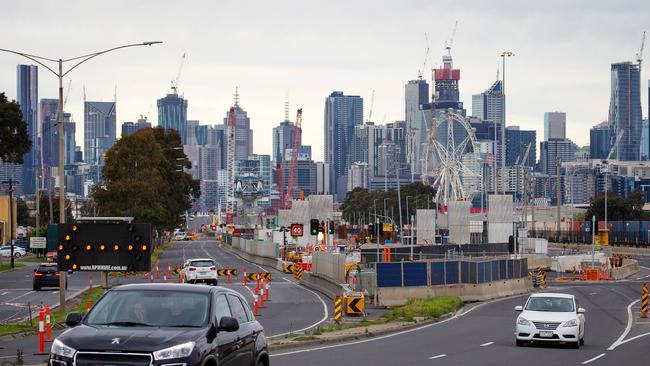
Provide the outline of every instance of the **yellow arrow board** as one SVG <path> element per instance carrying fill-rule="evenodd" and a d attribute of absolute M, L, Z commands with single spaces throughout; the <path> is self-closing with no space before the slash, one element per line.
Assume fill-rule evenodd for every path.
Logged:
<path fill-rule="evenodd" d="M 237 270 L 235 269 L 218 269 L 217 272 L 218 276 L 226 276 L 230 275 L 233 276 L 237 276 L 238 274 Z"/>
<path fill-rule="evenodd" d="M 347 297 L 346 306 L 346 314 L 360 314 L 364 311 L 365 305 L 365 301 L 364 297 Z"/>
<path fill-rule="evenodd" d="M 259 274 L 257 273 L 250 273 L 252 274 L 248 274 L 247 277 L 249 281 L 257 281 L 259 278 Z"/>
<path fill-rule="evenodd" d="M 265 280 L 269 282 L 271 281 L 271 273 L 265 272 L 267 273 L 260 273 L 260 277 Z"/>
<path fill-rule="evenodd" d="M 385 232 L 392 232 L 393 230 L 393 225 L 391 224 L 383 224 L 382 231 Z"/>

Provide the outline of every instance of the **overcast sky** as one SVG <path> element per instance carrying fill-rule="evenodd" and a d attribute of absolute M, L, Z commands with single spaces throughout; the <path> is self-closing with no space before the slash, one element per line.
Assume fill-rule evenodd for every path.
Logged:
<path fill-rule="evenodd" d="M 243 109 L 247 110 L 255 136 L 255 152 L 271 154 L 271 129 L 283 120 L 285 94 L 289 92 L 292 117 L 299 106 L 303 108 L 303 143 L 312 145 L 315 160 L 323 159 L 323 114 L 325 97 L 335 90 L 364 97 L 367 117 L 373 88 L 376 94 L 372 120 L 390 122 L 404 119 L 403 83 L 416 77 L 425 57 L 425 31 L 428 35 L 432 64 L 440 65 L 445 43 L 457 19 L 458 25 L 452 52 L 456 68 L 461 68 L 461 99 L 471 114 L 471 96 L 484 90 L 495 80 L 500 51 L 511 50 L 517 55 L 507 63 L 506 90 L 508 98 L 507 124 L 538 130 L 538 143 L 543 137 L 543 112 L 564 110 L 567 114 L 567 136 L 580 145 L 588 144 L 588 128 L 607 119 L 610 91 L 610 63 L 634 60 L 640 46 L 642 32 L 650 29 L 650 0 L 584 1 L 431 1 L 415 0 L 241 1 L 134 1 L 39 1 L 21 0 L 2 3 L 0 47 L 56 58 L 67 58 L 123 44 L 152 40 L 164 40 L 163 45 L 122 50 L 99 57 L 71 72 L 72 83 L 66 108 L 77 122 L 77 145 L 83 145 L 83 85 L 88 100 L 112 101 L 117 84 L 118 137 L 122 121 L 133 121 L 150 110 L 149 119 L 157 122 L 156 100 L 169 92 L 170 81 L 176 77 L 182 53 L 188 53 L 178 89 L 189 100 L 188 119 L 198 119 L 203 124 L 220 124 L 233 100 L 234 89 L 238 85 Z M 13 100 L 16 96 L 16 64 L 30 61 L 0 52 L 0 90 Z M 39 98 L 57 97 L 56 78 L 40 68 Z M 648 74 L 646 66 L 642 76 L 642 104 L 644 119 L 648 113 Z"/>

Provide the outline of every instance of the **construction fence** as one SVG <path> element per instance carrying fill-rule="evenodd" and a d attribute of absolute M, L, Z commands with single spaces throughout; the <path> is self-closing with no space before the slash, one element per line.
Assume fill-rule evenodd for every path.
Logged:
<path fill-rule="evenodd" d="M 528 266 L 526 258 L 518 259 L 503 259 L 481 260 L 448 260 L 413 262 L 387 263 L 376 263 L 376 269 L 377 287 L 399 287 L 445 285 L 456 284 L 477 284 L 528 277 Z"/>
<path fill-rule="evenodd" d="M 233 248 L 236 248 L 246 253 L 262 257 L 273 258 L 278 258 L 280 254 L 278 245 L 269 240 L 262 241 L 258 240 L 250 239 L 245 239 L 238 237 L 232 237 L 230 242 Z"/>
<path fill-rule="evenodd" d="M 465 257 L 502 256 L 510 253 L 508 243 L 498 243 L 496 244 L 464 244 L 460 245 L 454 244 L 432 245 L 415 245 L 413 248 L 413 260 L 423 260 Z M 390 246 L 367 244 L 361 251 L 361 263 L 385 262 L 389 261 L 391 262 L 410 261 L 411 247 L 407 245 L 397 246 Z M 390 254 L 388 257 L 384 256 L 384 248 L 390 248 Z"/>

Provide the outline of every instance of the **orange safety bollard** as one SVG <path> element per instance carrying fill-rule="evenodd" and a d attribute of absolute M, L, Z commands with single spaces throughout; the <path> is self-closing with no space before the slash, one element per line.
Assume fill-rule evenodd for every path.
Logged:
<path fill-rule="evenodd" d="M 91 301 L 89 300 L 87 300 L 86 305 L 86 310 L 89 311 L 91 307 Z"/>
<path fill-rule="evenodd" d="M 45 313 L 45 320 L 46 338 L 46 342 L 51 342 L 51 322 L 50 309 L 49 304 L 46 304 Z"/>
<path fill-rule="evenodd" d="M 154 283 L 154 277 L 152 272 L 150 275 L 150 283 Z"/>
<path fill-rule="evenodd" d="M 269 283 L 267 279 L 265 286 L 265 297 L 266 295 L 265 301 L 269 301 Z"/>
<path fill-rule="evenodd" d="M 147 272 L 143 272 L 143 279 L 147 280 L 145 279 L 147 279 L 147 275 L 148 273 Z"/>
<path fill-rule="evenodd" d="M 255 316 L 259 316 L 258 298 L 258 296 L 256 293 L 254 296 L 254 312 Z"/>
<path fill-rule="evenodd" d="M 92 274 L 93 273 L 89 274 L 89 294 L 92 294 L 93 289 Z"/>
<path fill-rule="evenodd" d="M 167 272 L 164 272 L 163 275 L 163 283 L 167 283 Z"/>
<path fill-rule="evenodd" d="M 259 307 L 262 308 L 264 308 L 264 295 L 264 287 L 261 287 L 260 294 L 260 303 Z"/>
<path fill-rule="evenodd" d="M 128 271 L 126 271 L 125 274 L 124 278 L 125 277 L 126 280 L 128 277 Z"/>
<path fill-rule="evenodd" d="M 246 266 L 244 266 L 243 269 L 243 283 L 246 287 L 247 283 L 247 277 Z"/>
<path fill-rule="evenodd" d="M 42 306 L 41 306 L 39 310 L 39 343 L 38 347 L 39 351 L 35 354 L 38 355 L 45 355 L 44 348 L 45 335 L 44 322 L 44 310 Z"/>
<path fill-rule="evenodd" d="M 230 273 L 230 269 L 227 269 L 227 283 L 230 284 L 231 280 Z"/>

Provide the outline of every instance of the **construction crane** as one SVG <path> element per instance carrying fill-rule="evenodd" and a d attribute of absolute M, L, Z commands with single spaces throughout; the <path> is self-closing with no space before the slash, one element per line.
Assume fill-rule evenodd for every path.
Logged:
<path fill-rule="evenodd" d="M 367 122 L 372 122 L 372 113 L 374 105 L 375 95 L 375 90 L 373 89 L 372 91 L 370 107 L 369 112 L 368 118 Z"/>
<path fill-rule="evenodd" d="M 445 48 L 447 51 L 448 55 L 450 55 L 451 49 L 452 48 L 456 32 L 458 23 L 458 21 L 456 21 L 453 29 L 449 39 L 446 41 L 445 42 Z"/>
<path fill-rule="evenodd" d="M 227 122 L 227 175 L 228 179 L 226 192 L 227 196 L 227 201 L 226 212 L 231 215 L 234 213 L 235 199 L 234 195 L 235 187 L 235 147 L 235 138 L 236 116 L 235 107 L 231 107 L 228 113 Z"/>
<path fill-rule="evenodd" d="M 174 94 L 177 94 L 177 91 L 181 75 L 183 68 L 186 55 L 185 52 L 182 56 L 178 71 L 175 80 L 171 80 L 171 88 Z"/>
<path fill-rule="evenodd" d="M 643 58 L 644 44 L 645 44 L 646 32 L 644 31 L 642 35 L 641 45 L 639 51 L 636 55 L 636 61 L 637 61 L 639 65 L 640 75 L 641 73 L 641 66 Z"/>
<path fill-rule="evenodd" d="M 523 153 L 523 155 L 519 155 L 516 160 L 515 165 L 516 166 L 523 165 L 521 166 L 525 165 L 529 155 L 531 147 L 531 143 L 527 144 Z"/>
<path fill-rule="evenodd" d="M 287 194 L 285 198 L 285 208 L 290 208 L 294 193 L 297 175 L 298 146 L 299 147 L 301 140 L 302 107 L 297 112 L 294 130 L 294 136 L 292 147 L 292 151 L 290 164 L 289 175 L 287 185 Z"/>
<path fill-rule="evenodd" d="M 424 71 L 425 71 L 427 60 L 429 59 L 430 55 L 430 50 L 428 36 L 426 32 L 424 33 L 425 39 L 425 54 L 423 62 L 422 67 L 418 72 L 418 79 L 422 79 Z"/>
<path fill-rule="evenodd" d="M 625 131 L 625 129 L 621 129 L 618 134 L 616 138 L 615 142 L 612 146 L 606 160 L 607 163 L 611 158 L 614 153 L 614 151 L 617 151 L 617 157 L 618 155 L 619 145 Z"/>

